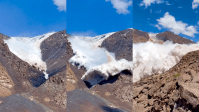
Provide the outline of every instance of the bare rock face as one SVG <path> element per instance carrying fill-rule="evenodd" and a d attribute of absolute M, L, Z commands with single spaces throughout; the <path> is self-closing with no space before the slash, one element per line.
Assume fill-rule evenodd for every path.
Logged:
<path fill-rule="evenodd" d="M 12 80 L 8 74 L 6 69 L 0 64 L 0 89 L 1 93 L 0 91 L 0 97 L 10 96 L 11 95 L 13 91 L 13 87 L 14 85 L 12 81 Z"/>
<path fill-rule="evenodd" d="M 169 40 L 173 42 L 173 43 L 184 44 L 190 44 L 194 43 L 194 42 L 188 39 L 184 38 L 169 31 L 165 31 L 167 32 L 160 33 L 156 35 L 156 38 L 159 40 L 161 40 L 165 42 L 165 41 Z"/>
<path fill-rule="evenodd" d="M 133 35 L 133 31 L 132 29 L 128 29 L 126 30 L 120 31 L 113 34 L 109 37 L 103 41 L 101 47 L 107 48 L 106 49 L 110 52 L 115 53 L 116 58 L 117 60 L 121 59 L 125 59 L 129 61 L 132 61 L 132 46 L 133 42 L 132 39 Z"/>
<path fill-rule="evenodd" d="M 37 68 L 33 66 L 31 66 L 26 62 L 23 61 L 11 52 L 10 51 L 7 45 L 8 44 L 5 44 L 3 39 L 8 38 L 8 37 L 1 34 L 0 37 L 0 65 L 1 65 L 4 72 L 3 74 L 7 74 L 7 79 L 9 79 L 9 82 L 11 81 L 13 86 L 12 94 L 16 93 L 20 93 L 29 91 L 40 85 L 45 82 L 46 79 L 45 78 L 43 73 Z M 6 80 L 3 80 L 7 82 L 8 80 L 4 79 Z M 5 75 L 1 77 L 3 78 Z"/>
<path fill-rule="evenodd" d="M 133 42 L 134 44 L 139 43 L 143 43 L 147 42 L 150 38 L 147 32 L 145 32 L 135 29 L 133 29 Z"/>
<path fill-rule="evenodd" d="M 37 88 L 33 91 L 31 91 L 23 96 L 26 96 L 33 97 L 33 99 L 37 101 L 46 107 L 47 107 L 52 110 L 56 112 L 56 111 L 60 112 L 65 111 L 66 107 L 66 72 L 64 71 L 62 72 L 60 72 L 52 76 L 43 84 Z"/>
<path fill-rule="evenodd" d="M 66 38 L 68 35 L 67 33 L 66 35 L 66 30 L 65 30 L 55 33 L 46 39 L 42 42 L 40 48 L 41 48 L 42 56 L 42 60 L 46 62 L 47 66 L 47 72 L 49 75 L 50 76 L 54 75 L 59 72 L 66 70 Z"/>
<path fill-rule="evenodd" d="M 24 94 L 24 96 L 28 96 L 33 97 L 33 99 L 37 101 L 46 107 L 47 107 L 52 110 L 55 111 L 61 112 L 66 110 L 66 38 L 68 35 L 64 29 L 63 31 L 62 31 L 55 33 L 46 39 L 42 42 L 40 48 L 41 48 L 42 56 L 43 61 L 45 61 L 47 65 L 47 72 L 49 75 L 49 79 L 44 83 L 37 88 L 32 91 L 31 91 L 28 93 Z"/>
<path fill-rule="evenodd" d="M 6 40 L 10 38 L 10 37 L 1 33 L 0 32 L 0 37 Z"/>
<path fill-rule="evenodd" d="M 139 81 L 134 83 L 133 86 L 133 92 L 134 90 L 133 99 L 133 106 L 134 112 L 139 112 L 142 110 L 149 112 L 160 111 L 171 112 L 169 111 L 178 112 L 185 112 L 189 111 L 191 112 L 195 112 L 199 111 L 199 82 L 198 84 L 199 76 L 199 51 L 194 51 L 189 53 L 182 57 L 181 61 L 165 73 L 151 76 L 144 78 Z"/>

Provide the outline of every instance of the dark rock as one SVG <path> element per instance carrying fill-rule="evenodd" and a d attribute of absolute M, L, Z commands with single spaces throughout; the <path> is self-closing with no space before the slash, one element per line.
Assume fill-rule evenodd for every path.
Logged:
<path fill-rule="evenodd" d="M 156 35 L 156 38 L 159 40 L 163 40 L 164 42 L 168 40 L 174 42 L 172 43 L 185 44 L 193 44 L 194 42 L 188 39 L 184 38 L 169 31 L 165 31 L 167 32 L 160 33 Z"/>
<path fill-rule="evenodd" d="M 113 34 L 103 41 L 101 47 L 105 48 L 110 52 L 115 53 L 116 58 L 117 60 L 121 59 L 125 59 L 129 61 L 132 61 L 132 49 L 133 39 L 132 41 L 133 34 L 133 30 L 131 29 L 126 29 L 128 30 L 123 30 L 115 33 Z"/>

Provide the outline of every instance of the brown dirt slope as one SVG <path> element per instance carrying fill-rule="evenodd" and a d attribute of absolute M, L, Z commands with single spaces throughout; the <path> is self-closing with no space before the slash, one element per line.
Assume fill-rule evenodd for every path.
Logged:
<path fill-rule="evenodd" d="M 140 112 L 141 110 L 144 112 L 161 112 L 159 111 L 166 112 L 198 112 L 199 110 L 199 51 L 193 51 L 183 56 L 179 63 L 166 72 L 162 74 L 155 75 L 144 78 L 139 81 L 134 83 L 133 86 L 133 108 L 134 112 Z"/>

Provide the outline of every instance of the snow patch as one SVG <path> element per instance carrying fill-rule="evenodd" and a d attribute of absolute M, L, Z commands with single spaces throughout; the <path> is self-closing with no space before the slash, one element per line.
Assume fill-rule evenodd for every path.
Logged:
<path fill-rule="evenodd" d="M 189 52 L 197 50 L 199 50 L 199 44 L 193 44 L 189 45 L 183 44 L 173 44 L 172 42 L 168 41 L 166 43 L 160 44 L 149 42 L 143 43 L 133 44 L 133 81 L 135 82 L 141 80 L 139 79 L 145 76 L 149 76 L 153 74 L 162 73 L 168 70 L 179 62 L 182 57 L 183 56 Z"/>
<path fill-rule="evenodd" d="M 44 40 L 50 36 L 51 35 L 55 33 L 56 32 L 52 32 L 31 38 L 27 37 L 12 37 L 9 39 L 4 41 L 8 46 L 11 52 L 17 56 L 24 61 L 39 68 L 42 71 L 44 71 L 45 76 L 46 80 L 48 78 L 48 74 L 45 72 L 47 68 L 46 65 L 46 63 L 42 60 L 42 56 L 40 46 L 43 40 Z"/>

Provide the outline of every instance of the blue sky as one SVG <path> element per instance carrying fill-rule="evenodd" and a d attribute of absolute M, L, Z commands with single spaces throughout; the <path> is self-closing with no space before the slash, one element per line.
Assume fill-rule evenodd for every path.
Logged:
<path fill-rule="evenodd" d="M 58 31 L 65 30 L 66 28 L 66 5 L 65 0 L 1 0 L 0 3 L 1 10 L 0 11 L 0 33 L 2 33 L 9 36 L 26 36 L 31 37 L 53 31 Z"/>
<path fill-rule="evenodd" d="M 91 36 L 93 36 L 107 33 L 112 32 L 123 30 L 128 28 L 132 28 L 132 1 L 128 0 L 77 0 L 79 1 L 72 0 L 68 0 L 67 3 L 67 33 L 74 35 Z"/>
<path fill-rule="evenodd" d="M 158 33 L 166 31 L 172 31 L 172 32 L 181 36 L 192 40 L 196 42 L 199 41 L 199 0 L 134 0 L 133 3 L 133 28 L 148 32 Z"/>

